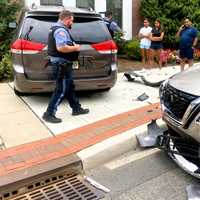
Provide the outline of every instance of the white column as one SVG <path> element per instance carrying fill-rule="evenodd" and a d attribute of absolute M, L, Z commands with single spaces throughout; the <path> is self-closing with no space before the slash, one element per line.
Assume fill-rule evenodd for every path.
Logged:
<path fill-rule="evenodd" d="M 123 9 L 122 26 L 123 26 L 122 28 L 125 33 L 125 39 L 132 39 L 132 0 L 123 0 Z"/>
<path fill-rule="evenodd" d="M 63 5 L 66 6 L 72 7 L 76 7 L 76 0 L 63 0 Z"/>
<path fill-rule="evenodd" d="M 95 7 L 94 7 L 96 12 L 106 12 L 106 0 L 95 0 Z"/>

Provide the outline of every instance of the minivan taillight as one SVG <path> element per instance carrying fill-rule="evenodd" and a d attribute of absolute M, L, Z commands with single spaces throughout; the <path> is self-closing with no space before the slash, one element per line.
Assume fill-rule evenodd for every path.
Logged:
<path fill-rule="evenodd" d="M 102 42 L 100 43 L 90 45 L 97 51 L 102 54 L 117 53 L 117 46 L 113 40 L 109 40 L 109 41 Z"/>
<path fill-rule="evenodd" d="M 46 45 L 44 44 L 35 42 L 22 39 L 18 39 L 13 43 L 11 45 L 11 51 L 12 53 L 16 53 L 21 54 L 22 52 L 28 54 L 35 54 L 43 50 Z"/>

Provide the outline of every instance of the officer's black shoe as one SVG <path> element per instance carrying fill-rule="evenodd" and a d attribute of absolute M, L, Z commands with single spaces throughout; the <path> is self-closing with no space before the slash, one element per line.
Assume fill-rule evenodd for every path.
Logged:
<path fill-rule="evenodd" d="M 72 115 L 74 116 L 78 115 L 85 114 L 89 113 L 89 109 L 84 109 L 80 107 L 79 109 L 75 110 L 72 111 Z"/>
<path fill-rule="evenodd" d="M 54 116 L 55 115 L 50 115 L 46 112 L 45 112 L 42 117 L 44 121 L 45 119 L 46 122 L 53 123 L 59 123 L 63 121 L 61 119 Z"/>

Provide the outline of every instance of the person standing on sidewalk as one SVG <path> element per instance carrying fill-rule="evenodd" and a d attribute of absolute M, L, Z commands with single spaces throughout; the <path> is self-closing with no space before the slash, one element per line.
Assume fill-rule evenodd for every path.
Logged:
<path fill-rule="evenodd" d="M 80 104 L 78 99 L 75 94 L 75 88 L 73 78 L 73 68 L 72 70 L 73 61 L 78 61 L 78 54 L 80 50 L 80 45 L 75 44 L 71 36 L 70 35 L 69 30 L 72 26 L 74 17 L 72 13 L 67 10 L 63 10 L 59 15 L 59 20 L 50 30 L 48 40 L 48 55 L 50 56 L 50 60 L 53 66 L 54 72 L 56 79 L 56 87 L 48 105 L 46 112 L 43 115 L 43 119 L 48 122 L 53 123 L 59 123 L 63 121 L 55 116 L 58 106 L 66 96 L 67 100 L 68 99 L 70 107 L 72 108 L 72 115 L 87 114 L 89 111 L 89 109 L 83 109 Z"/>
<path fill-rule="evenodd" d="M 122 32 L 122 30 L 121 29 L 116 22 L 112 19 L 113 17 L 113 15 L 111 11 L 107 11 L 105 14 L 105 16 L 104 21 L 113 39 L 115 32 L 123 33 Z"/>
<path fill-rule="evenodd" d="M 143 64 L 143 67 L 145 69 L 145 65 L 147 69 L 147 66 L 150 67 L 150 46 L 151 46 L 151 40 L 149 39 L 152 30 L 152 28 L 149 26 L 149 22 L 148 19 L 144 19 L 144 26 L 139 30 L 139 33 L 138 36 L 140 40 L 140 49 L 141 49 L 141 55 L 142 55 L 142 64 Z M 147 63 L 147 66 L 146 66 Z"/>
<path fill-rule="evenodd" d="M 197 44 L 198 39 L 197 36 L 198 32 L 197 29 L 192 26 L 192 23 L 187 17 L 184 21 L 184 23 L 178 30 L 176 34 L 176 36 L 180 38 L 179 53 L 181 61 L 180 62 L 181 67 L 181 71 L 183 71 L 185 66 L 186 60 L 188 63 L 190 68 L 193 64 L 193 59 L 194 49 Z"/>
<path fill-rule="evenodd" d="M 154 59 L 156 56 L 156 59 L 159 65 L 160 70 L 162 66 L 162 63 L 160 59 L 160 57 L 163 47 L 163 43 L 162 43 L 164 35 L 164 33 L 163 29 L 161 25 L 161 21 L 157 19 L 158 20 L 155 20 L 154 26 L 151 32 L 151 34 L 149 38 L 150 38 L 151 42 L 151 47 L 150 45 L 151 51 L 151 65 L 153 65 Z"/>

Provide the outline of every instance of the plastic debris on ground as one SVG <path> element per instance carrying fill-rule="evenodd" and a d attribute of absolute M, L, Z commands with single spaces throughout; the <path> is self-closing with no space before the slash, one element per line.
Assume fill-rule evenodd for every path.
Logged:
<path fill-rule="evenodd" d="M 110 193 L 110 189 L 109 189 L 106 187 L 100 184 L 94 180 L 92 178 L 88 177 L 85 176 L 86 181 L 88 182 L 96 188 L 104 192 L 106 197 L 104 199 L 108 200 L 112 200 L 111 194 Z"/>
<path fill-rule="evenodd" d="M 164 130 L 158 126 L 158 123 L 157 125 L 156 120 L 152 120 L 152 122 L 151 123 L 147 125 L 147 135 L 137 135 L 137 138 L 141 147 L 152 147 L 156 146 L 156 141 L 158 136 L 163 134 Z"/>
<path fill-rule="evenodd" d="M 200 185 L 192 185 L 194 184 L 187 186 L 186 188 L 188 199 L 189 200 L 200 200 Z"/>
<path fill-rule="evenodd" d="M 137 97 L 137 100 L 142 101 L 144 101 L 148 99 L 150 97 L 145 93 L 142 94 Z"/>
<path fill-rule="evenodd" d="M 154 81 L 157 80 L 158 78 L 160 79 L 161 76 L 159 74 L 159 76 L 158 75 L 156 79 L 153 74 L 153 73 L 148 72 L 147 74 L 146 72 L 146 75 L 141 72 L 129 71 L 131 72 L 125 72 L 124 75 L 126 77 L 129 82 L 133 82 L 136 81 L 137 78 L 140 78 L 143 83 L 148 86 L 155 87 L 159 87 L 162 82 L 167 78 L 165 76 L 162 80 Z M 151 77 L 152 75 L 153 79 L 151 78 L 153 80 L 149 80 L 149 78 L 147 78 L 148 76 Z"/>
<path fill-rule="evenodd" d="M 132 82 L 136 79 L 134 77 L 133 79 L 129 73 L 124 73 L 124 75 L 127 79 L 129 82 Z"/>

